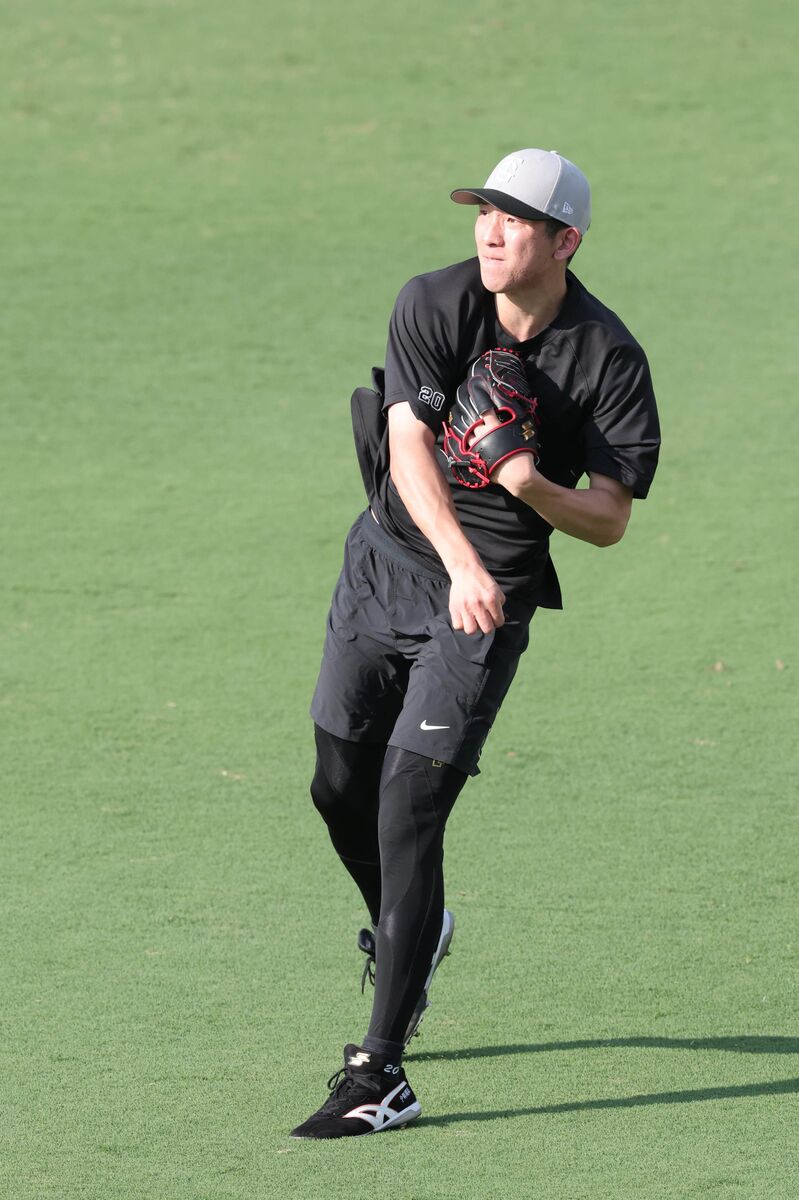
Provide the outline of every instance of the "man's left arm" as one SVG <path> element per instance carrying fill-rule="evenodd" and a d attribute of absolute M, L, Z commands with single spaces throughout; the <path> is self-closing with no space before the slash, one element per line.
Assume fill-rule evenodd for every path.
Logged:
<path fill-rule="evenodd" d="M 645 498 L 655 472 L 660 441 L 659 422 L 648 364 L 641 348 L 634 342 L 617 347 L 604 364 L 598 397 L 587 418 L 582 433 L 585 467 L 590 482 L 588 488 L 574 489 L 555 484 L 538 471 L 533 453 L 519 453 L 498 464 L 490 478 L 528 505 L 557 530 L 601 547 L 613 545 L 623 537 L 629 520 L 633 497 Z M 497 419 L 490 413 L 485 423 L 489 428 Z"/>
<path fill-rule="evenodd" d="M 620 541 L 625 532 L 630 515 L 633 496 L 633 489 L 608 476 L 589 471 L 590 487 L 579 489 L 566 488 L 547 479 L 537 471 L 532 454 L 523 453 L 515 455 L 499 465 L 493 475 L 493 480 L 535 510 L 540 516 L 557 530 L 600 547 L 607 547 Z"/>

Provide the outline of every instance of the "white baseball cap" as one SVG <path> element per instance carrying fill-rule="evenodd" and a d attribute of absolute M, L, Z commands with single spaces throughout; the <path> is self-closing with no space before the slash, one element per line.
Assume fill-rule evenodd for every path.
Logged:
<path fill-rule="evenodd" d="M 490 174 L 484 187 L 476 189 L 458 189 L 451 193 L 452 200 L 461 204 L 488 203 L 508 214 L 530 220 L 551 218 L 578 229 L 582 235 L 588 230 L 591 218 L 591 200 L 589 182 L 576 165 L 556 152 L 532 148 L 517 150 L 503 158 Z"/>

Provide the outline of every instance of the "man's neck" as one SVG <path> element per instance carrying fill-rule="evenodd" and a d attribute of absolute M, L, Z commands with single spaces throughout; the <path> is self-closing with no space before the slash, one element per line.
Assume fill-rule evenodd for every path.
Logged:
<path fill-rule="evenodd" d="M 498 320 L 505 331 L 518 341 L 525 341 L 540 333 L 550 325 L 560 311 L 567 294 L 566 278 L 558 275 L 557 279 L 523 293 L 497 293 L 496 298 L 496 309 Z"/>

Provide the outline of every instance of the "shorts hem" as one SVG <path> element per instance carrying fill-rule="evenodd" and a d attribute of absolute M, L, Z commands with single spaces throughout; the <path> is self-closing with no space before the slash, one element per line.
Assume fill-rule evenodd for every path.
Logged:
<path fill-rule="evenodd" d="M 375 736 L 368 731 L 360 732 L 345 726 L 340 726 L 324 718 L 320 719 L 311 709 L 309 715 L 313 723 L 325 732 L 344 741 L 374 745 L 389 745 L 388 741 L 383 737 Z"/>
<path fill-rule="evenodd" d="M 392 734 L 389 739 L 387 745 L 422 757 L 434 762 L 439 762 L 458 770 L 470 777 L 474 777 L 480 774 L 480 770 L 477 761 L 473 761 L 471 755 L 466 762 L 459 753 L 448 753 L 439 757 L 427 750 L 420 749 L 418 745 L 409 745 L 399 740 Z"/>

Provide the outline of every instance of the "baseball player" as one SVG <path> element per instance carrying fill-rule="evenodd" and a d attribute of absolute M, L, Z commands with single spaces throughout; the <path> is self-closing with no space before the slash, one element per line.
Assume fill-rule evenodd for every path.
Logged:
<path fill-rule="evenodd" d="M 385 368 L 353 396 L 353 421 L 370 505 L 351 528 L 328 620 L 322 667 L 312 705 L 318 762 L 310 791 L 338 854 L 363 896 L 373 925 L 358 938 L 375 985 L 370 1025 L 361 1042 L 348 1044 L 323 1106 L 292 1132 L 294 1137 L 331 1138 L 368 1134 L 403 1126 L 422 1111 L 402 1066 L 403 1050 L 419 1025 L 434 972 L 449 949 L 454 919 L 444 906 L 443 838 L 447 817 L 468 776 L 477 774 L 481 749 L 527 645 L 530 621 L 537 608 L 561 608 L 560 589 L 548 551 L 553 528 L 601 548 L 618 542 L 626 530 L 633 498 L 645 498 L 655 473 L 660 438 L 655 400 L 645 353 L 616 315 L 589 293 L 567 266 L 591 223 L 589 182 L 574 164 L 554 151 L 523 149 L 504 157 L 482 187 L 453 191 L 454 202 L 476 206 L 476 257 L 413 279 L 400 291 L 390 322 Z"/>

